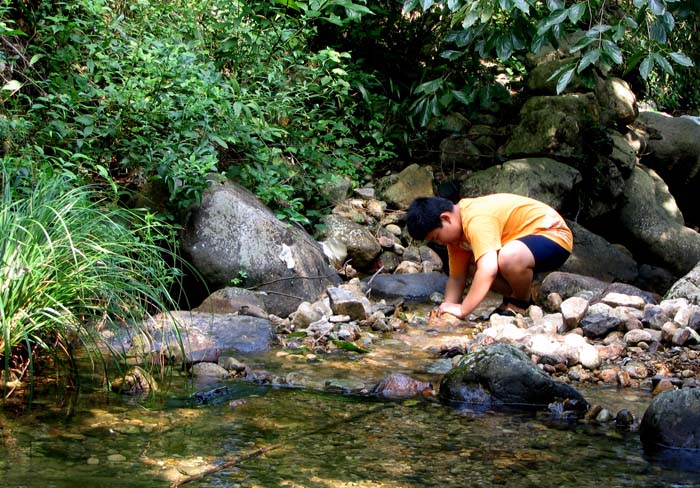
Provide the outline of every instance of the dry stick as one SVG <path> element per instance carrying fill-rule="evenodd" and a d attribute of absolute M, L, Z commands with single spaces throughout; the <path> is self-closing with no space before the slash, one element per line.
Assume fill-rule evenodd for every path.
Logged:
<path fill-rule="evenodd" d="M 209 469 L 203 472 L 172 483 L 169 488 L 178 488 L 191 482 L 200 480 L 209 475 L 217 473 L 231 467 L 235 466 L 241 462 L 259 456 L 283 446 L 283 444 L 279 443 L 264 447 L 251 452 L 245 453 L 218 466 Z M 290 437 L 292 441 L 303 436 L 305 437 L 323 432 L 345 423 L 352 422 L 361 418 L 375 413 L 381 410 L 395 406 L 391 403 L 386 404 L 382 404 L 376 407 L 347 418 L 340 419 L 332 422 L 312 431 Z"/>

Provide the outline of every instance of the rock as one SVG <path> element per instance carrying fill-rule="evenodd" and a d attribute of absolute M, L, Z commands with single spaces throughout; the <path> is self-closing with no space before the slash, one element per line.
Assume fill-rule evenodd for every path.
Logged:
<path fill-rule="evenodd" d="M 595 92 L 600 108 L 600 124 L 607 127 L 624 127 L 634 122 L 639 113 L 636 104 L 636 99 L 635 95 L 630 88 L 627 82 L 621 79 L 613 77 L 600 77 L 596 78 Z"/>
<path fill-rule="evenodd" d="M 566 299 L 580 294 L 583 292 L 590 292 L 590 296 L 597 295 L 610 284 L 601 280 L 594 278 L 571 273 L 567 273 L 560 271 L 555 271 L 547 275 L 543 280 L 540 289 L 540 295 L 546 296 L 552 293 L 556 293 L 562 299 Z"/>
<path fill-rule="evenodd" d="M 269 349 L 273 337 L 272 326 L 269 320 L 248 316 L 232 314 L 212 314 L 199 312 L 179 311 L 159 314 L 142 324 L 148 331 L 156 348 L 160 350 L 161 354 L 169 358 L 174 355 L 176 359 L 184 351 L 186 356 L 192 352 L 210 349 L 217 349 L 221 351 L 232 351 L 246 352 L 263 351 Z"/>
<path fill-rule="evenodd" d="M 567 224 L 572 231 L 574 238 L 574 246 L 573 253 L 558 271 L 588 276 L 608 283 L 617 281 L 630 282 L 638 277 L 637 264 L 634 259 L 601 237 L 589 231 L 579 224 L 567 219 Z"/>
<path fill-rule="evenodd" d="M 564 330 L 559 331 L 562 333 L 569 331 L 577 327 L 582 319 L 585 315 L 588 309 L 589 301 L 579 297 L 572 297 L 563 301 L 560 307 L 565 326 Z"/>
<path fill-rule="evenodd" d="M 395 373 L 381 380 L 371 391 L 371 394 L 384 398 L 398 399 L 429 395 L 434 391 L 431 383 L 418 380 L 404 374 L 399 373 Z"/>
<path fill-rule="evenodd" d="M 414 274 L 383 274 L 377 275 L 370 279 L 365 280 L 370 289 L 370 296 L 372 299 L 391 298 L 401 298 L 407 301 L 416 302 L 428 302 L 432 293 L 436 292 L 443 292 L 448 277 L 442 273 L 416 273 Z"/>
<path fill-rule="evenodd" d="M 624 230 L 622 234 L 626 244 L 633 252 L 650 255 L 658 263 L 679 275 L 687 274 L 700 260 L 700 234 L 683 225 L 683 218 L 665 183 L 651 170 L 637 166 L 624 186 L 625 203 L 619 207 L 619 223 Z"/>
<path fill-rule="evenodd" d="M 353 320 L 365 320 L 371 313 L 371 306 L 368 299 L 362 294 L 343 287 L 330 287 L 327 291 L 333 313 L 339 315 L 347 315 Z"/>
<path fill-rule="evenodd" d="M 545 373 L 535 366 L 525 354 L 514 346 L 501 343 L 496 343 L 464 356 L 457 366 L 445 375 L 440 385 L 439 394 L 441 401 L 450 404 L 467 405 L 471 404 L 485 407 L 502 406 L 506 405 L 523 408 L 545 408 L 552 403 L 570 400 L 589 405 L 580 393 L 570 386 L 553 380 Z"/>
<path fill-rule="evenodd" d="M 411 164 L 400 172 L 395 182 L 383 191 L 381 195 L 391 208 L 406 209 L 415 198 L 420 197 L 429 197 L 434 196 L 432 170 L 428 167 L 423 167 L 416 164 Z"/>
<path fill-rule="evenodd" d="M 698 216 L 696 190 L 700 166 L 700 126 L 692 120 L 686 117 L 673 117 L 667 114 L 653 111 L 640 111 L 637 122 L 644 126 L 645 137 L 647 144 L 641 162 L 659 173 L 669 186 L 685 212 L 690 212 L 696 220 Z"/>
<path fill-rule="evenodd" d="M 582 139 L 580 137 L 581 129 L 592 121 L 597 121 L 599 117 L 599 108 L 595 95 L 588 93 L 586 94 L 567 94 L 559 96 L 537 96 L 529 98 L 522 107 L 520 114 L 520 123 L 513 131 L 512 137 L 504 149 L 504 155 L 510 157 L 535 154 L 548 156 L 557 159 L 565 159 L 577 156 L 583 153 Z"/>
<path fill-rule="evenodd" d="M 663 448 L 700 449 L 700 388 L 684 388 L 676 390 L 666 391 L 657 395 L 646 410 L 640 423 L 640 436 L 644 449 L 652 451 Z"/>
<path fill-rule="evenodd" d="M 213 183 L 202 197 L 201 205 L 192 212 L 181 237 L 182 247 L 193 264 L 213 289 L 229 286 L 241 271 L 246 272 L 245 287 L 257 286 L 257 290 L 267 292 L 265 307 L 268 312 L 280 316 L 287 316 L 304 300 L 312 301 L 322 294 L 327 286 L 341 281 L 326 259 L 319 245 L 302 229 L 282 222 L 252 194 L 239 185 L 230 182 L 223 184 Z"/>
<path fill-rule="evenodd" d="M 201 362 L 195 364 L 191 367 L 191 371 L 194 376 L 200 378 L 204 377 L 211 378 L 224 379 L 229 376 L 229 371 L 222 367 L 217 364 L 209 362 Z"/>
<path fill-rule="evenodd" d="M 470 175 L 461 183 L 461 197 L 476 197 L 494 193 L 513 193 L 534 198 L 547 204 L 556 209 L 562 208 L 565 199 L 577 183 L 581 181 L 581 174 L 575 169 L 550 158 L 525 158 L 509 160 L 502 165 L 494 166 L 484 170 L 475 172 Z"/>
<path fill-rule="evenodd" d="M 266 319 L 269 314 L 265 311 L 264 294 L 259 293 L 240 288 L 232 287 L 226 287 L 215 291 L 210 295 L 197 307 L 191 310 L 195 312 L 210 313 L 237 313 Z"/>
<path fill-rule="evenodd" d="M 378 257 L 382 249 L 378 241 L 368 228 L 341 216 L 331 214 L 324 217 L 323 220 L 324 228 L 320 234 L 322 238 L 328 241 L 333 240 L 340 242 L 345 245 L 348 257 L 352 259 L 352 263 L 356 268 L 361 269 L 372 265 L 374 260 Z"/>
<path fill-rule="evenodd" d="M 585 336 L 589 338 L 597 338 L 606 336 L 610 332 L 616 330 L 620 325 L 621 321 L 615 317 L 601 314 L 596 314 L 587 316 L 582 320 L 580 324 Z"/>
<path fill-rule="evenodd" d="M 484 168 L 491 160 L 482 156 L 479 150 L 467 137 L 460 135 L 452 135 L 442 140 L 439 147 L 440 153 L 440 161 L 443 167 L 457 167 L 461 169 L 476 170 Z"/>
<path fill-rule="evenodd" d="M 700 305 L 700 262 L 698 262 L 691 270 L 675 283 L 664 297 L 665 300 L 684 298 L 690 303 L 696 305 Z"/>

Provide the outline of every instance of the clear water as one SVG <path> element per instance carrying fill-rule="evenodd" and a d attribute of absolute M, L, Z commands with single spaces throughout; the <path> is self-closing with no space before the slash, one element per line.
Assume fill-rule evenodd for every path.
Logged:
<path fill-rule="evenodd" d="M 187 400 L 184 390 L 180 396 L 171 394 L 165 402 L 148 407 L 104 392 L 83 393 L 76 398 L 46 398 L 20 417 L 5 412 L 0 418 L 2 453 L 0 460 L 0 487 L 162 487 L 228 463 L 230 467 L 183 486 L 202 487 L 303 487 L 331 488 L 507 486 L 512 487 L 700 487 L 700 472 L 644 458 L 637 433 L 617 432 L 615 428 L 557 422 L 543 414 L 458 411 L 426 399 L 382 402 L 356 397 L 321 393 L 303 389 L 261 387 L 229 382 L 230 394 L 216 404 L 197 407 Z M 621 404 L 638 411 L 646 400 L 646 393 L 597 389 L 584 391 L 589 399 L 614 397 Z"/>
<path fill-rule="evenodd" d="M 239 381 L 190 385 L 180 376 L 171 376 L 171 386 L 155 400 L 141 401 L 103 391 L 98 377 L 83 381 L 81 394 L 68 394 L 62 390 L 37 392 L 30 411 L 15 415 L 10 408 L 0 409 L 0 488 L 36 488 L 165 487 L 210 471 L 201 480 L 189 482 L 186 487 L 392 488 L 504 486 L 518 488 L 700 487 L 700 452 L 677 463 L 645 457 L 637 433 L 616 431 L 615 426 L 557 422 L 544 413 L 459 411 L 436 403 L 432 398 L 382 402 L 365 397 L 323 392 L 330 384 L 335 391 L 368 387 L 392 372 L 401 372 L 436 384 L 451 363 L 435 353 L 442 348 L 465 343 L 473 331 L 451 326 L 436 328 L 425 321 L 425 310 L 407 315 L 408 328 L 389 336 L 375 336 L 369 354 L 337 353 L 309 360 L 308 356 L 278 350 L 242 358 L 252 369 L 262 368 L 303 388 L 259 386 Z M 652 398 L 647 390 L 578 388 L 591 403 L 602 405 L 614 413 L 625 407 L 639 420 Z M 213 404 L 197 407 L 189 398 L 193 391 L 205 391 L 226 383 L 230 393 Z"/>

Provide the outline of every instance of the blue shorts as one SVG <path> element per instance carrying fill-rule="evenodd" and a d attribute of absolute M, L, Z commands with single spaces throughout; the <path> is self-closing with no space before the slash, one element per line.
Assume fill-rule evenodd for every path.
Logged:
<path fill-rule="evenodd" d="M 570 256 L 570 252 L 565 249 L 558 244 L 548 238 L 541 235 L 530 235 L 517 239 L 525 244 L 531 251 L 535 259 L 534 272 L 552 271 L 559 268 Z"/>

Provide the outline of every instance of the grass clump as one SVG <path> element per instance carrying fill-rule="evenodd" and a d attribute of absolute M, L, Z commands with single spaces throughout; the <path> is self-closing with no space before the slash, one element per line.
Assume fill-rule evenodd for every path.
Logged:
<path fill-rule="evenodd" d="M 0 182 L 2 205 L 0 209 L 0 359 L 3 363 L 4 395 L 8 397 L 14 384 L 31 374 L 37 355 L 72 361 L 76 346 L 83 346 L 92 357 L 104 358 L 100 350 L 107 345 L 101 333 L 104 328 L 114 326 L 138 329 L 138 323 L 151 312 L 172 310 L 174 304 L 169 291 L 183 273 L 169 263 L 174 262 L 172 227 L 164 224 L 147 211 L 124 209 L 105 197 L 104 189 L 88 186 L 70 188 L 61 178 L 42 178 L 30 193 L 24 185 L 14 185 L 10 175 L 3 171 Z"/>

